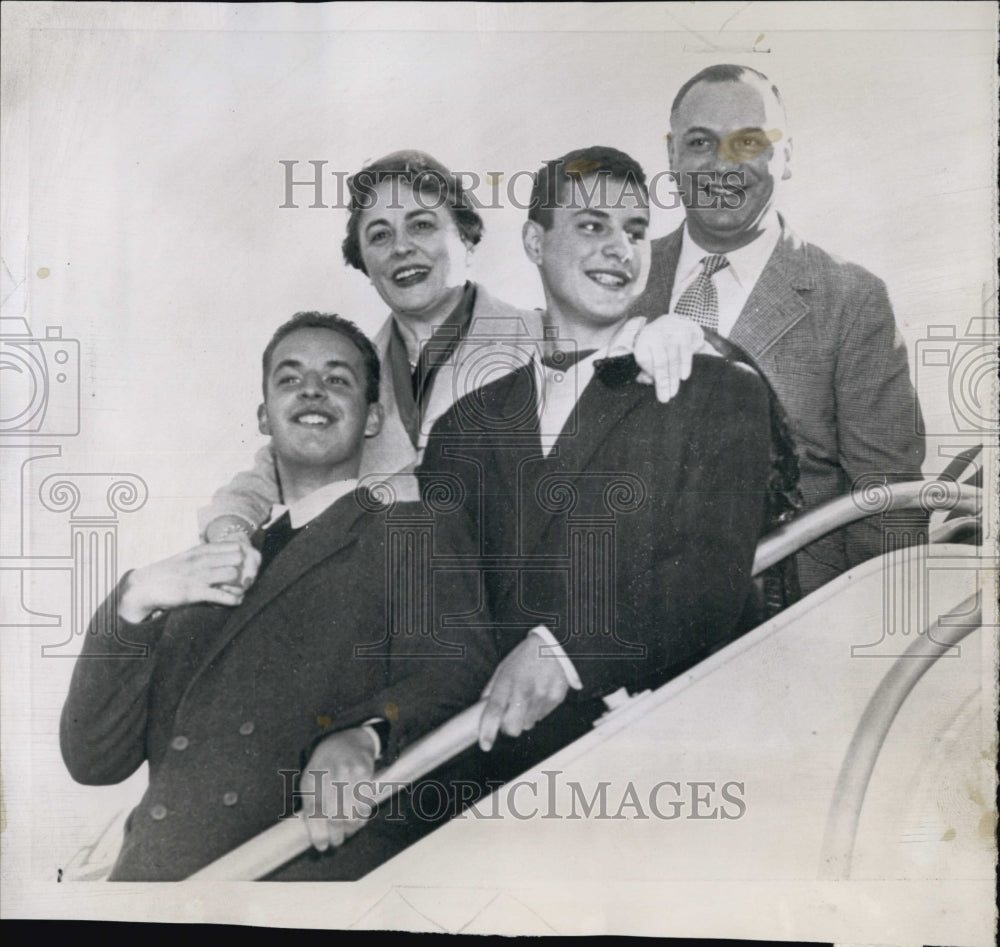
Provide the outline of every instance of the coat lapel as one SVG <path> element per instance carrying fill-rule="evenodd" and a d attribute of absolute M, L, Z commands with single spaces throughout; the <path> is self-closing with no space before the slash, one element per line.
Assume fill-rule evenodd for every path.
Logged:
<path fill-rule="evenodd" d="M 759 278 L 729 336 L 730 341 L 742 347 L 753 357 L 759 358 L 779 339 L 808 313 L 809 308 L 799 291 L 814 288 L 815 279 L 808 265 L 807 253 L 801 241 L 786 228 L 782 219 L 782 234 L 775 250 Z"/>
<path fill-rule="evenodd" d="M 379 434 L 365 443 L 360 472 L 362 476 L 371 474 L 386 475 L 411 466 L 415 463 L 417 455 L 399 412 L 392 375 L 387 358 L 392 332 L 392 317 L 390 316 L 376 335 L 373 341 L 381 363 L 379 400 L 384 412 L 383 426 Z"/>
<path fill-rule="evenodd" d="M 482 415 L 477 424 L 479 431 L 470 438 L 470 448 L 477 444 L 484 448 L 489 469 L 484 471 L 481 483 L 483 490 L 481 509 L 483 517 L 508 538 L 495 546 L 490 544 L 490 558 L 499 555 L 511 558 L 511 565 L 504 565 L 502 561 L 493 567 L 499 571 L 498 600 L 504 600 L 517 586 L 517 570 L 511 567 L 523 554 L 524 544 L 522 537 L 525 524 L 522 509 L 525 472 L 537 467 L 543 460 L 539 433 L 537 392 L 533 365 L 528 365 L 507 375 L 486 389 L 484 398 L 477 403 Z"/>
<path fill-rule="evenodd" d="M 683 226 L 666 236 L 653 241 L 651 246 L 650 269 L 647 284 L 643 292 L 633 303 L 629 311 L 629 316 L 642 316 L 650 321 L 668 312 L 681 248 L 683 231 Z"/>
<path fill-rule="evenodd" d="M 540 480 L 545 479 L 548 483 L 567 482 L 579 490 L 582 477 L 588 472 L 593 456 L 613 434 L 627 414 L 648 394 L 647 387 L 633 381 L 605 382 L 595 374 L 580 398 L 564 429 L 545 462 Z M 530 556 L 537 552 L 555 521 L 563 522 L 564 514 L 556 511 L 544 511 L 539 507 L 531 544 L 524 552 Z M 548 492 L 540 481 L 534 493 L 540 496 Z"/>
<path fill-rule="evenodd" d="M 472 317 L 464 339 L 457 345 L 450 358 L 438 368 L 428 399 L 424 407 L 418 442 L 420 450 L 424 448 L 433 425 L 457 400 L 528 363 L 533 353 L 535 340 L 542 339 L 541 313 L 518 310 L 495 299 L 482 286 L 477 285 Z"/>
<path fill-rule="evenodd" d="M 657 299 L 662 300 L 665 314 L 670 303 L 682 245 L 683 231 L 683 226 L 663 238 L 656 249 L 657 260 L 651 262 L 651 274 L 655 271 L 658 275 L 656 283 L 653 288 Z"/>
<path fill-rule="evenodd" d="M 549 456 L 549 464 L 554 471 L 570 474 L 585 471 L 592 456 L 617 427 L 625 416 L 645 396 L 647 387 L 632 381 L 623 381 L 619 383 L 605 383 L 596 374 L 580 397 L 567 425 Z"/>
<path fill-rule="evenodd" d="M 494 405 L 489 406 L 487 410 L 495 411 L 498 424 L 489 436 L 491 440 L 500 439 L 500 456 L 509 448 L 511 461 L 497 464 L 500 481 L 496 487 L 515 499 L 516 505 L 520 489 L 519 478 L 525 457 L 541 457 L 541 442 L 539 433 L 537 392 L 533 365 L 529 364 L 503 378 L 499 384 Z"/>
<path fill-rule="evenodd" d="M 365 512 L 353 491 L 333 503 L 328 509 L 299 532 L 271 563 L 248 593 L 242 605 L 235 609 L 221 629 L 213 646 L 203 658 L 185 691 L 185 698 L 197 680 L 228 645 L 260 612 L 316 565 L 354 543 L 357 537 L 353 530 L 358 520 Z"/>

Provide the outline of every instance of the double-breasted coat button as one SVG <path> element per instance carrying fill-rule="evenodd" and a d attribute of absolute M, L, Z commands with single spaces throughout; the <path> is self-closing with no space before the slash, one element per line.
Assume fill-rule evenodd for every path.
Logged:
<path fill-rule="evenodd" d="M 250 735 L 254 732 L 255 726 L 252 721 L 246 721 L 240 725 L 239 730 L 239 734 L 246 736 Z"/>
<path fill-rule="evenodd" d="M 234 806 L 238 801 L 238 794 L 234 791 L 227 791 L 223 796 L 223 804 L 226 806 Z"/>
<path fill-rule="evenodd" d="M 150 815 L 153 820 L 158 821 L 163 820 L 167 814 L 167 810 L 165 806 L 161 804 L 156 804 L 150 808 Z"/>
<path fill-rule="evenodd" d="M 174 750 L 181 751 L 185 750 L 189 745 L 189 740 L 186 736 L 178 735 L 173 738 L 171 742 L 171 746 Z"/>

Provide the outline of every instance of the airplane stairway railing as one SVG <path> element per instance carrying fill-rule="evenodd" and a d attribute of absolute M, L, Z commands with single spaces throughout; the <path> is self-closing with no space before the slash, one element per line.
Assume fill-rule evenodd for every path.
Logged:
<path fill-rule="evenodd" d="M 948 510 L 962 522 L 977 515 L 980 509 L 981 489 L 953 479 L 928 479 L 897 484 L 872 484 L 857 492 L 830 502 L 770 534 L 759 544 L 752 571 L 756 575 L 822 536 L 865 517 L 903 509 Z M 829 845 L 824 848 L 824 865 L 848 867 L 861 805 L 870 774 L 896 711 L 919 678 L 911 677 L 918 668 L 924 674 L 932 661 L 909 662 L 900 657 L 885 677 L 856 733 L 841 773 L 830 816 Z M 421 778 L 476 742 L 484 700 L 464 710 L 413 745 L 396 762 L 375 776 L 377 804 L 387 800 L 401 786 Z M 309 848 L 309 838 L 298 817 L 281 821 L 190 876 L 190 880 L 255 880 L 268 874 Z M 632 700 L 622 690 L 604 699 L 611 711 Z M 975 629 L 964 624 L 946 630 L 962 637 Z M 879 694 L 890 695 L 895 711 L 875 701 Z M 929 635 L 922 634 L 915 644 L 925 646 Z"/>
<path fill-rule="evenodd" d="M 856 727 L 841 767 L 828 814 L 820 858 L 821 877 L 833 879 L 849 879 L 858 828 L 866 792 L 882 747 L 897 715 L 905 700 L 938 658 L 948 653 L 960 642 L 982 626 L 982 611 L 979 593 L 970 596 L 936 620 L 896 659 L 872 695 Z"/>

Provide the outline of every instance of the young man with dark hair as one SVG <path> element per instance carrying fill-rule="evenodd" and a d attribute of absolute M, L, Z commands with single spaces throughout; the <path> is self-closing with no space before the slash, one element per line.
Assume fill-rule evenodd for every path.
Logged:
<path fill-rule="evenodd" d="M 648 263 L 648 195 L 641 167 L 615 148 L 593 147 L 570 152 L 536 174 L 532 212 L 522 231 L 525 252 L 538 268 L 546 299 L 544 357 L 456 403 L 433 428 L 419 476 L 428 486 L 440 475 L 460 484 L 468 501 L 458 513 L 478 542 L 485 606 L 493 617 L 502 661 L 485 691 L 489 700 L 480 725 L 480 747 L 490 750 L 499 733 L 518 738 L 494 749 L 486 771 L 506 779 L 585 731 L 604 708 L 600 699 L 623 686 L 631 691 L 656 686 L 737 635 L 750 592 L 752 556 L 765 525 L 770 443 L 768 387 L 756 372 L 721 358 L 696 354 L 690 377 L 673 400 L 662 405 L 650 387 L 638 383 L 631 343 L 645 320 L 628 320 L 626 310 L 645 285 Z"/>
<path fill-rule="evenodd" d="M 385 419 L 380 434 L 367 442 L 362 463 L 362 473 L 387 474 L 417 465 L 433 422 L 460 397 L 527 362 L 539 333 L 537 313 L 517 310 L 467 278 L 469 257 L 482 238 L 484 225 L 474 198 L 463 186 L 461 177 L 424 152 L 406 150 L 389 154 L 367 165 L 349 179 L 350 202 L 346 236 L 342 246 L 344 263 L 366 275 L 391 313 L 373 340 L 385 367 L 381 398 Z M 230 484 L 220 489 L 199 518 L 203 536 L 210 542 L 246 535 L 265 518 L 277 491 L 274 463 L 268 449 L 259 450 L 252 469 L 237 475 Z M 654 383 L 660 398 L 668 401 L 689 370 L 691 354 L 702 338 L 684 319 L 671 324 L 661 320 L 636 337 L 635 356 L 646 371 L 641 378 Z"/>
<path fill-rule="evenodd" d="M 454 622 L 475 604 L 475 583 L 458 569 L 430 588 L 411 577 L 427 573 L 418 545 L 413 560 L 390 559 L 396 515 L 424 515 L 414 482 L 396 481 L 396 503 L 386 504 L 357 484 L 361 447 L 381 424 L 378 360 L 371 344 L 353 324 L 334 316 L 304 312 L 279 329 L 264 353 L 264 400 L 257 413 L 261 432 L 270 436 L 282 497 L 259 541 L 261 554 L 244 542 L 208 544 L 127 574 L 94 621 L 79 657 L 61 719 L 61 753 L 75 780 L 97 785 L 121 782 L 148 761 L 150 786 L 128 820 L 112 880 L 181 880 L 292 813 L 295 799 L 304 800 L 303 833 L 318 851 L 339 845 L 361 825 L 356 787 L 418 737 L 475 700 L 497 657 L 485 632 Z M 404 828 L 378 821 L 362 842 L 329 858 L 309 852 L 272 874 L 275 881 L 355 878 L 406 844 Z M 330 787 L 339 783 L 347 803 L 339 808 Z M 112 639 L 95 634 L 101 627 L 114 627 Z M 414 627 L 404 625 L 405 616 L 419 616 Z"/>

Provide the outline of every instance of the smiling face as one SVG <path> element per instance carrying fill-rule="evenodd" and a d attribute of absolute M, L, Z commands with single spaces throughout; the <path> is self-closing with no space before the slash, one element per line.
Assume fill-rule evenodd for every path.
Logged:
<path fill-rule="evenodd" d="M 435 190 L 423 190 L 415 194 L 408 184 L 397 178 L 382 181 L 374 190 L 373 206 L 361 212 L 359 224 L 361 254 L 367 272 L 380 296 L 396 315 L 425 322 L 437 323 L 445 318 L 458 302 L 466 277 L 467 247 L 463 242 L 450 210 Z"/>
<path fill-rule="evenodd" d="M 258 410 L 259 430 L 270 438 L 287 503 L 323 484 L 357 476 L 363 440 L 378 433 L 381 417 L 378 403 L 368 403 L 366 395 L 367 375 L 362 354 L 351 340 L 339 332 L 327 328 L 306 327 L 292 331 L 273 349 L 265 389 L 265 401 Z"/>
<path fill-rule="evenodd" d="M 621 322 L 629 305 L 644 287 L 648 273 L 648 200 L 634 182 L 594 175 L 564 183 L 558 206 L 552 209 L 549 228 L 531 219 L 525 224 L 523 234 L 526 253 L 539 268 L 549 316 L 555 324 L 564 326 L 580 348 L 602 343 L 603 338 Z"/>
<path fill-rule="evenodd" d="M 786 136 L 782 111 L 771 92 L 759 84 L 740 81 L 700 82 L 688 90 L 672 117 L 668 149 L 671 168 L 678 176 L 678 184 L 686 210 L 690 234 L 704 250 L 722 253 L 748 244 L 760 234 L 760 226 L 772 207 L 778 182 L 790 177 L 791 142 Z"/>

